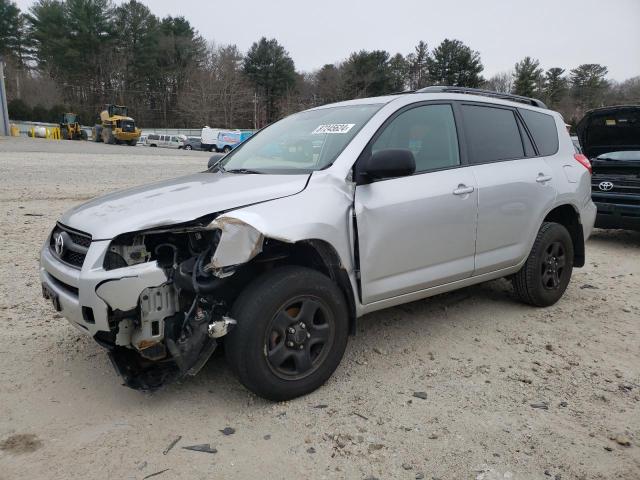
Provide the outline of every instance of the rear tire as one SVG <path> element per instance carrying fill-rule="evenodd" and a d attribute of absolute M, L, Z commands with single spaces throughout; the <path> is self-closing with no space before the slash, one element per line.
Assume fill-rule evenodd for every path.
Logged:
<path fill-rule="evenodd" d="M 225 352 L 227 361 L 243 385 L 256 394 L 274 401 L 288 400 L 311 392 L 321 386 L 332 374 L 340 362 L 346 347 L 348 335 L 348 311 L 344 296 L 338 287 L 326 276 L 314 270 L 295 266 L 286 266 L 269 271 L 256 279 L 244 289 L 233 305 L 232 314 L 238 324 L 225 338 Z"/>
<path fill-rule="evenodd" d="M 186 150 L 192 150 L 192 146 L 190 145 L 188 145 L 183 148 Z"/>
<path fill-rule="evenodd" d="M 528 258 L 521 270 L 514 275 L 512 280 L 516 294 L 521 301 L 534 306 L 543 307 L 555 304 L 563 295 L 569 283 L 572 274 L 574 255 L 574 247 L 570 234 L 564 226 L 554 222 L 544 222 L 540 228 Z"/>
<path fill-rule="evenodd" d="M 233 149 L 229 146 L 225 146 L 222 151 L 223 151 L 223 153 L 227 154 Z"/>

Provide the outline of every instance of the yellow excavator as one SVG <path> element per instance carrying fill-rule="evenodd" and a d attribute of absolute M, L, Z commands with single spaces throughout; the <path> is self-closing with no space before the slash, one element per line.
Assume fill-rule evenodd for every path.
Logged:
<path fill-rule="evenodd" d="M 136 127 L 134 119 L 128 116 L 127 107 L 113 104 L 106 104 L 104 110 L 99 113 L 99 119 L 100 123 L 95 125 L 93 132 L 93 137 L 95 142 L 102 142 L 110 144 L 120 144 L 125 143 L 131 146 L 135 146 L 141 134 L 141 130 Z"/>
<path fill-rule="evenodd" d="M 60 139 L 79 140 L 77 139 L 87 140 L 87 131 L 82 130 L 79 117 L 74 113 L 64 113 L 61 118 L 59 123 L 60 133 Z"/>

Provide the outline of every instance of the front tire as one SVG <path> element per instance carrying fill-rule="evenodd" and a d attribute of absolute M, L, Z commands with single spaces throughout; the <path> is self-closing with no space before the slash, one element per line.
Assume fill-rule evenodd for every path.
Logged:
<path fill-rule="evenodd" d="M 574 255 L 574 247 L 570 234 L 563 225 L 551 222 L 544 222 L 540 228 L 533 246 L 528 258 L 521 270 L 514 275 L 512 279 L 516 294 L 521 301 L 534 306 L 543 307 L 553 305 L 562 297 L 569 283 L 572 274 Z"/>
<path fill-rule="evenodd" d="M 233 149 L 229 146 L 225 146 L 222 151 L 223 151 L 223 153 L 227 154 Z"/>
<path fill-rule="evenodd" d="M 183 148 L 186 150 L 190 150 L 188 151 L 192 150 L 192 146 L 190 145 L 188 145 Z"/>
<path fill-rule="evenodd" d="M 311 392 L 324 384 L 336 369 L 345 351 L 348 335 L 348 311 L 344 296 L 338 287 L 326 276 L 311 269 L 294 266 L 286 266 L 269 271 L 250 284 L 239 296 L 233 305 L 232 314 L 238 324 L 225 338 L 225 352 L 227 360 L 243 385 L 256 394 L 274 401 L 288 400 Z"/>

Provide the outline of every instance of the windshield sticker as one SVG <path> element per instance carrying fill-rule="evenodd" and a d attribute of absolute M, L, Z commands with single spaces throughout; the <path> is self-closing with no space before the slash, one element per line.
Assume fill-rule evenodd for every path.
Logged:
<path fill-rule="evenodd" d="M 616 120 L 614 119 L 606 119 L 606 126 L 615 126 L 616 124 Z"/>
<path fill-rule="evenodd" d="M 315 135 L 318 134 L 343 134 L 349 132 L 356 124 L 324 124 L 319 126 L 311 133 Z"/>

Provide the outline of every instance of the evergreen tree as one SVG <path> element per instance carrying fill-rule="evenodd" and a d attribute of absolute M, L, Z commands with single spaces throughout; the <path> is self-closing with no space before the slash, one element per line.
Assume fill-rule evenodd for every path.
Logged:
<path fill-rule="evenodd" d="M 119 64 L 124 81 L 125 88 L 139 88 L 144 87 L 149 77 L 153 76 L 153 71 L 157 61 L 159 37 L 159 19 L 153 14 L 147 6 L 136 0 L 131 0 L 118 6 L 115 11 L 114 19 L 117 26 L 117 40 L 115 46 L 120 60 Z"/>
<path fill-rule="evenodd" d="M 317 99 L 319 103 L 330 103 L 338 101 L 342 99 L 342 70 L 332 64 L 326 64 L 316 72 L 314 76 L 314 86 L 319 98 Z"/>
<path fill-rule="evenodd" d="M 605 78 L 608 72 L 607 67 L 599 64 L 584 64 L 570 71 L 570 81 L 573 95 L 581 109 L 586 110 L 600 106 L 605 92 L 608 86 L 608 83 Z"/>
<path fill-rule="evenodd" d="M 14 2 L 6 0 L 0 0 L 0 55 L 13 55 L 19 43 L 20 33 L 20 11 Z"/>
<path fill-rule="evenodd" d="M 396 92 L 400 92 L 406 90 L 408 73 L 409 68 L 407 62 L 402 54 L 398 53 L 389 60 L 388 65 L 390 77 L 391 91 Z"/>
<path fill-rule="evenodd" d="M 549 106 L 553 106 L 558 105 L 561 100 L 563 99 L 567 92 L 568 82 L 567 78 L 563 76 L 565 71 L 563 68 L 555 67 L 547 70 L 545 74 L 544 87 L 544 97 Z"/>
<path fill-rule="evenodd" d="M 542 82 L 542 77 L 543 71 L 540 67 L 539 61 L 528 56 L 527 56 L 515 65 L 514 80 L 513 90 L 515 94 L 530 97 L 535 97 L 540 96 L 541 92 L 540 89 Z"/>
<path fill-rule="evenodd" d="M 37 66 L 40 70 L 48 73 L 54 77 L 64 77 L 66 72 L 65 63 L 66 52 L 69 47 L 69 40 L 67 36 L 67 28 L 64 4 L 58 0 L 38 0 L 30 9 L 26 17 L 29 25 L 30 39 L 34 49 L 34 53 L 37 60 Z"/>
<path fill-rule="evenodd" d="M 283 98 L 288 89 L 292 88 L 296 81 L 296 76 L 294 63 L 286 50 L 274 39 L 268 40 L 263 36 L 258 42 L 254 42 L 244 59 L 243 66 L 244 72 L 254 85 L 256 89 L 264 99 L 266 103 L 266 122 L 270 123 L 277 119 L 278 109 L 278 101 Z"/>
<path fill-rule="evenodd" d="M 421 40 L 414 49 L 414 52 L 407 55 L 406 60 L 408 71 L 408 85 L 410 90 L 416 90 L 425 87 L 429 84 L 429 64 L 430 56 L 427 43 Z"/>
<path fill-rule="evenodd" d="M 461 41 L 445 39 L 439 46 L 435 48 L 429 61 L 429 78 L 431 82 L 436 85 L 456 86 L 478 88 L 484 81 L 480 73 L 484 70 L 480 57 L 479 52 L 472 50 Z"/>
<path fill-rule="evenodd" d="M 389 65 L 389 56 L 388 52 L 379 50 L 373 51 L 362 51 L 352 53 L 346 62 L 342 65 L 344 86 L 344 93 L 346 98 L 353 98 L 384 95 L 394 91 L 393 79 Z"/>

